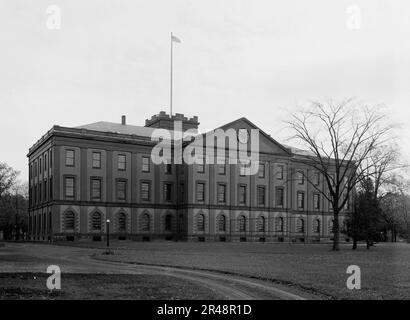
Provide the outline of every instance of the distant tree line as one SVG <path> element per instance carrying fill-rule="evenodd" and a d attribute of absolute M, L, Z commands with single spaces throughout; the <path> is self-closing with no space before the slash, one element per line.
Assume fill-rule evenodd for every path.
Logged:
<path fill-rule="evenodd" d="M 357 249 L 357 243 L 362 240 L 366 242 L 366 247 L 369 249 L 375 241 L 385 241 L 396 242 L 400 239 L 410 241 L 410 195 L 406 193 L 408 184 L 401 178 L 393 177 L 384 193 L 379 193 L 375 187 L 375 183 L 372 179 L 368 178 L 359 186 L 354 198 L 355 198 L 353 210 L 349 214 L 347 219 L 345 228 L 346 232 L 353 240 L 353 249 Z"/>
<path fill-rule="evenodd" d="M 28 188 L 26 184 L 22 184 L 17 180 L 19 173 L 7 164 L 3 162 L 0 162 L 0 235 L 6 240 L 18 239 L 23 239 L 27 233 L 28 229 L 27 220 L 28 222 Z"/>

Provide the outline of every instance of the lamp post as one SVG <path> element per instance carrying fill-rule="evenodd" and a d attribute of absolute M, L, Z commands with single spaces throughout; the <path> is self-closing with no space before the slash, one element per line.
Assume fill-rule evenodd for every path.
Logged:
<path fill-rule="evenodd" d="M 106 221 L 106 226 L 107 238 L 106 236 L 107 242 L 107 255 L 109 252 L 109 225 L 110 221 L 108 218 Z"/>

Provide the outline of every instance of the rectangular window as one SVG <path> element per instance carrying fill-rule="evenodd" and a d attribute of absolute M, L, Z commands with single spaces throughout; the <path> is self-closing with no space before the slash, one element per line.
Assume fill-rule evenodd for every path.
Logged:
<path fill-rule="evenodd" d="M 221 203 L 225 203 L 226 201 L 226 185 L 224 184 L 218 184 L 217 188 L 218 198 L 218 202 Z"/>
<path fill-rule="evenodd" d="M 150 172 L 150 158 L 148 157 L 142 157 L 142 172 Z"/>
<path fill-rule="evenodd" d="M 48 192 L 46 191 L 48 191 L 48 187 L 47 180 L 45 180 L 44 183 L 44 190 L 43 194 L 44 198 L 44 201 L 47 201 Z"/>
<path fill-rule="evenodd" d="M 165 164 L 164 167 L 165 174 L 172 174 L 172 164 Z"/>
<path fill-rule="evenodd" d="M 297 203 L 298 209 L 304 209 L 304 196 L 305 196 L 304 192 L 298 192 L 297 195 Z"/>
<path fill-rule="evenodd" d="M 52 159 L 52 152 L 50 149 L 49 163 L 49 168 L 51 169 L 53 165 L 52 162 L 53 164 Z"/>
<path fill-rule="evenodd" d="M 319 194 L 316 194 L 316 192 L 313 196 L 313 206 L 315 210 L 319 210 L 320 208 L 320 198 Z"/>
<path fill-rule="evenodd" d="M 314 173 L 313 180 L 313 184 L 316 186 L 318 186 L 320 182 L 320 177 L 319 173 L 315 172 L 317 173 Z"/>
<path fill-rule="evenodd" d="M 47 154 L 44 154 L 44 170 L 47 171 L 47 162 L 48 164 L 47 160 L 48 156 L 47 158 Z"/>
<path fill-rule="evenodd" d="M 127 170 L 126 169 L 126 155 L 122 154 L 119 154 L 118 157 L 118 170 L 123 171 Z"/>
<path fill-rule="evenodd" d="M 265 178 L 265 163 L 259 163 L 258 177 L 261 178 Z"/>
<path fill-rule="evenodd" d="M 53 182 L 52 177 L 50 177 L 49 182 L 49 197 L 51 201 L 53 198 Z"/>
<path fill-rule="evenodd" d="M 350 202 L 349 204 L 350 200 L 350 197 L 348 197 L 346 202 L 344 206 L 344 210 L 347 211 L 349 210 L 349 206 Z"/>
<path fill-rule="evenodd" d="M 282 187 L 277 187 L 276 190 L 276 205 L 278 206 L 282 206 L 283 208 L 284 202 L 284 188 Z"/>
<path fill-rule="evenodd" d="M 328 205 L 329 211 L 333 211 L 333 204 L 331 200 L 333 200 L 332 197 L 331 193 L 329 191 L 328 195 L 328 199 L 331 199 L 328 201 Z"/>
<path fill-rule="evenodd" d="M 205 172 L 205 168 L 204 159 L 197 159 L 197 172 L 199 173 L 203 173 Z"/>
<path fill-rule="evenodd" d="M 91 199 L 94 200 L 101 200 L 101 193 L 102 195 L 101 189 L 102 185 L 101 184 L 101 179 L 99 178 L 92 178 L 91 181 Z"/>
<path fill-rule="evenodd" d="M 197 182 L 197 186 L 196 195 L 197 201 L 201 201 L 201 202 L 205 201 L 205 183 L 199 182 L 198 184 Z"/>
<path fill-rule="evenodd" d="M 329 176 L 330 181 L 332 186 L 334 187 L 335 185 L 335 174 L 333 173 L 332 172 Z"/>
<path fill-rule="evenodd" d="M 179 192 L 180 198 L 180 202 L 184 202 L 185 200 L 185 192 L 184 183 L 181 183 L 180 186 L 180 194 Z"/>
<path fill-rule="evenodd" d="M 238 198 L 239 204 L 246 204 L 246 186 L 244 185 L 240 185 L 239 188 L 239 200 Z"/>
<path fill-rule="evenodd" d="M 221 175 L 225 175 L 226 173 L 226 162 L 223 164 L 218 164 L 218 174 Z"/>
<path fill-rule="evenodd" d="M 74 166 L 75 160 L 75 151 L 73 150 L 68 150 L 67 148 L 65 158 L 65 165 L 70 167 Z"/>
<path fill-rule="evenodd" d="M 150 201 L 150 182 L 142 182 L 141 185 L 141 200 L 146 201 Z"/>
<path fill-rule="evenodd" d="M 122 201 L 126 200 L 126 195 L 127 191 L 126 189 L 127 185 L 127 181 L 123 180 L 117 180 L 117 200 L 122 200 Z"/>
<path fill-rule="evenodd" d="M 264 206 L 265 204 L 265 186 L 259 186 L 257 187 L 257 191 L 258 205 L 260 206 Z"/>
<path fill-rule="evenodd" d="M 92 167 L 96 169 L 100 169 L 101 167 L 101 152 L 93 152 L 92 155 Z"/>
<path fill-rule="evenodd" d="M 42 183 L 39 183 L 39 203 L 43 202 L 42 201 Z"/>
<path fill-rule="evenodd" d="M 172 201 L 172 184 L 170 183 L 164 183 L 164 200 L 167 201 Z"/>
<path fill-rule="evenodd" d="M 284 176 L 284 166 L 282 165 L 278 165 L 277 179 L 279 180 L 283 180 Z"/>
<path fill-rule="evenodd" d="M 68 198 L 74 198 L 75 194 L 75 178 L 73 177 L 65 177 L 65 197 Z"/>
<path fill-rule="evenodd" d="M 42 172 L 42 160 L 43 159 L 39 158 L 39 169 L 40 175 Z"/>
<path fill-rule="evenodd" d="M 299 185 L 303 185 L 304 183 L 304 172 L 302 171 L 298 171 L 298 183 Z"/>

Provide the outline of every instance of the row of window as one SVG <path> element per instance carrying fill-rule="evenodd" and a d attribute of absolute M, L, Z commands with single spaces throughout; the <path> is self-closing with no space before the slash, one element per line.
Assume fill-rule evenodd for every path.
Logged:
<path fill-rule="evenodd" d="M 71 167 L 75 166 L 75 150 L 70 149 L 66 149 L 65 158 L 65 165 Z M 127 159 L 125 154 L 117 154 L 117 169 L 120 171 L 125 171 L 127 167 Z M 101 169 L 101 152 L 93 151 L 92 154 L 92 168 L 97 169 Z M 144 156 L 142 159 L 142 165 L 141 172 L 150 172 L 150 157 Z M 279 181 L 284 179 L 284 165 L 277 165 L 277 172 L 276 177 Z M 297 171 L 297 179 L 299 185 L 305 185 L 305 173 L 302 171 Z M 258 176 L 260 178 L 265 178 L 265 163 L 259 163 Z M 222 175 L 226 175 L 226 164 L 218 164 L 218 174 Z M 320 184 L 320 174 L 316 172 L 313 176 L 312 183 L 317 186 Z M 203 160 L 202 163 L 197 163 L 197 173 L 205 173 L 205 165 Z M 172 164 L 166 164 L 164 168 L 166 174 L 172 174 Z M 240 176 L 245 176 L 245 172 L 243 169 L 246 164 L 241 164 L 240 171 Z M 332 183 L 335 180 L 334 175 L 331 175 Z M 40 160 L 40 173 L 41 171 L 41 157 Z M 47 155 L 45 155 L 45 164 L 47 159 Z M 50 157 L 51 159 L 51 152 Z M 51 167 L 51 161 L 50 164 Z"/>
<path fill-rule="evenodd" d="M 75 166 L 75 150 L 71 149 L 66 149 L 65 158 L 65 165 L 71 167 Z M 92 151 L 92 168 L 99 169 L 101 168 L 101 152 L 97 151 Z M 125 171 L 127 166 L 126 161 L 126 154 L 117 154 L 117 169 L 121 171 Z M 146 157 L 142 157 L 142 172 L 150 172 L 150 159 L 147 155 Z M 265 163 L 259 163 L 259 169 L 258 174 L 259 178 L 265 178 Z M 278 168 L 277 179 L 283 180 L 284 176 L 284 166 L 279 164 Z M 226 163 L 224 164 L 218 164 L 218 174 L 222 175 L 226 175 Z M 205 173 L 205 164 L 203 160 L 202 163 L 197 163 L 197 173 Z M 166 164 L 164 169 L 166 174 L 172 174 L 172 164 Z"/>
<path fill-rule="evenodd" d="M 44 180 L 44 181 L 37 184 L 32 187 L 29 187 L 29 206 L 33 205 L 48 201 L 53 199 L 53 180 L 51 176 L 48 180 Z"/>
<path fill-rule="evenodd" d="M 91 188 L 91 200 L 102 200 L 102 178 L 98 177 L 92 177 L 90 182 Z M 123 179 L 116 179 L 116 198 L 120 201 L 127 201 L 127 180 Z M 75 177 L 69 176 L 65 178 L 65 198 L 70 199 L 75 199 Z M 140 197 L 142 201 L 151 201 L 151 181 L 141 181 Z M 227 199 L 227 185 L 223 183 L 217 183 L 217 199 L 218 203 L 226 203 Z M 196 189 L 196 198 L 197 202 L 204 202 L 206 198 L 206 182 L 197 182 Z M 172 201 L 173 197 L 173 183 L 164 182 L 163 185 L 163 197 L 164 201 Z M 238 185 L 238 203 L 241 205 L 247 205 L 247 185 Z M 257 186 L 257 202 L 258 206 L 265 206 L 266 200 L 266 190 L 265 186 Z M 275 192 L 276 206 L 280 207 L 284 206 L 284 187 L 276 187 Z M 297 191 L 297 209 L 305 209 L 305 192 L 301 191 Z M 313 209 L 320 210 L 320 195 L 317 193 L 313 193 Z M 183 184 L 181 184 L 180 191 L 180 200 L 184 200 L 184 189 Z M 50 193 L 52 189 L 50 185 Z"/>
<path fill-rule="evenodd" d="M 243 214 L 236 219 L 236 224 L 238 232 L 247 232 L 247 219 Z M 199 232 L 205 232 L 205 215 L 201 213 L 196 216 L 196 230 Z M 217 224 L 216 224 L 218 232 L 225 232 L 226 230 L 227 219 L 225 215 L 222 214 L 217 217 Z M 263 216 L 259 216 L 256 221 L 256 232 L 266 232 L 266 221 L 267 219 Z M 275 220 L 275 232 L 284 232 L 284 217 L 276 217 Z M 296 221 L 296 232 L 301 233 L 305 233 L 305 220 L 302 218 L 298 218 Z M 321 220 L 316 218 L 313 222 L 313 232 L 319 234 L 321 231 Z M 332 234 L 333 230 L 333 219 L 329 221 L 329 225 L 328 229 Z"/>
<path fill-rule="evenodd" d="M 91 216 L 91 228 L 95 231 L 102 230 L 102 223 L 103 225 L 102 215 L 100 212 L 96 211 Z M 72 211 L 68 211 L 65 213 L 64 220 L 64 226 L 65 230 L 74 230 L 75 228 L 75 213 Z M 126 231 L 127 219 L 126 215 L 124 212 L 120 212 L 117 216 L 117 230 L 121 232 L 125 232 Z"/>
<path fill-rule="evenodd" d="M 47 223 L 46 212 L 41 215 L 31 215 L 29 221 L 29 230 L 34 228 L 36 233 L 40 222 L 39 219 L 41 216 L 43 224 L 42 229 L 47 231 Z M 75 213 L 69 209 L 64 216 L 64 226 L 65 230 L 76 230 L 76 224 Z M 91 228 L 95 231 L 102 231 L 103 215 L 97 211 L 91 215 Z M 117 216 L 117 231 L 122 232 L 126 232 L 127 226 L 127 217 L 124 212 L 120 212 Z M 142 231 L 151 231 L 151 217 L 148 213 L 144 213 L 140 218 L 141 228 Z M 222 214 L 217 217 L 217 222 L 216 224 L 218 233 L 227 231 L 227 219 L 225 215 Z M 236 219 L 238 232 L 247 232 L 247 219 L 243 214 Z M 205 232 L 205 215 L 201 213 L 196 216 L 196 230 L 199 232 Z M 266 232 L 266 218 L 263 216 L 258 216 L 256 223 L 256 230 L 259 232 Z M 275 232 L 284 232 L 285 230 L 284 225 L 285 221 L 283 217 L 277 217 L 275 220 Z M 164 227 L 165 231 L 172 231 L 173 221 L 174 217 L 170 214 L 165 215 L 165 222 Z M 296 221 L 296 232 L 301 233 L 305 233 L 305 219 L 299 217 Z M 313 233 L 321 233 L 321 220 L 316 218 L 313 222 Z M 330 233 L 334 232 L 334 226 L 333 219 L 330 219 L 328 225 L 328 229 Z M 49 228 L 51 228 L 51 214 L 50 212 L 48 221 Z"/>
<path fill-rule="evenodd" d="M 65 212 L 64 219 L 64 229 L 67 231 L 74 230 L 76 229 L 75 218 L 75 214 L 72 210 Z M 96 211 L 91 214 L 91 229 L 94 231 L 102 231 L 103 217 L 101 213 Z M 126 232 L 127 226 L 127 215 L 123 212 L 117 213 L 117 231 L 122 232 Z M 151 216 L 147 213 L 143 213 L 140 219 L 141 229 L 143 231 L 151 231 Z M 172 231 L 173 221 L 174 217 L 170 214 L 165 215 L 164 227 L 165 231 Z"/>
<path fill-rule="evenodd" d="M 52 216 L 50 211 L 48 214 L 48 220 L 47 218 L 47 214 L 48 213 L 44 212 L 41 214 L 36 214 L 38 215 L 31 214 L 29 215 L 28 224 L 28 228 L 31 232 L 36 234 L 40 233 L 41 230 L 42 232 L 43 233 L 50 233 L 52 225 Z"/>
<path fill-rule="evenodd" d="M 90 194 L 91 200 L 97 201 L 98 200 L 102 200 L 102 177 L 92 177 L 90 181 Z M 76 176 L 66 176 L 64 180 L 64 184 L 65 196 L 66 199 L 75 199 L 76 189 L 75 191 L 76 181 Z M 116 179 L 116 199 L 120 201 L 127 201 L 127 180 L 123 179 Z M 142 181 L 140 185 L 140 197 L 142 201 L 151 201 L 151 181 Z M 164 201 L 172 201 L 173 195 L 173 184 L 165 182 L 163 186 Z M 180 184 L 180 194 L 181 200 L 184 199 L 184 184 Z"/>
<path fill-rule="evenodd" d="M 52 168 L 53 161 L 52 156 L 52 151 L 50 150 L 46 152 L 36 160 L 31 163 L 29 167 L 29 178 L 31 179 L 34 177 L 36 177 L 44 171 L 44 172 L 48 170 L 48 168 Z"/>
<path fill-rule="evenodd" d="M 222 214 L 217 217 L 217 222 L 216 224 L 218 232 L 223 232 L 227 231 L 227 219 L 225 215 Z M 201 213 L 196 216 L 196 229 L 199 233 L 205 231 L 205 215 Z M 246 232 L 247 226 L 247 219 L 244 215 L 240 215 L 237 220 L 237 228 L 239 232 Z M 266 232 L 266 219 L 263 215 L 257 218 L 256 230 L 259 232 Z M 276 232 L 284 232 L 284 218 L 279 216 L 276 220 Z"/>
<path fill-rule="evenodd" d="M 75 150 L 70 149 L 66 149 L 65 158 L 65 165 L 69 167 L 75 166 Z M 102 159 L 101 152 L 97 151 L 92 151 L 92 168 L 97 169 L 101 169 L 102 164 L 101 159 Z M 127 159 L 125 154 L 117 154 L 117 169 L 120 171 L 125 171 L 127 167 Z M 150 172 L 150 157 L 146 156 L 142 158 L 142 172 Z M 166 174 L 172 174 L 172 164 L 166 164 L 164 169 Z"/>

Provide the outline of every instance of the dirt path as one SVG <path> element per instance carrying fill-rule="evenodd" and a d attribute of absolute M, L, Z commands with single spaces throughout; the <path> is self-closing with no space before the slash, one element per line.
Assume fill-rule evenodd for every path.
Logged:
<path fill-rule="evenodd" d="M 259 299 L 283 299 L 292 300 L 315 299 L 316 297 L 266 281 L 261 281 L 249 278 L 222 274 L 214 272 L 155 266 L 106 261 L 92 259 L 91 255 L 101 253 L 102 249 L 94 249 L 78 248 L 40 244 L 29 244 L 7 243 L 5 247 L 0 249 L 0 272 L 45 272 L 48 265 L 54 264 L 59 266 L 62 273 L 94 273 L 117 274 L 136 274 L 165 275 L 190 281 L 199 285 L 210 289 L 226 299 L 246 300 Z"/>

